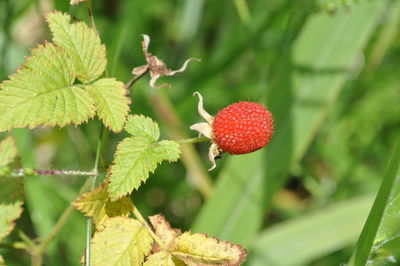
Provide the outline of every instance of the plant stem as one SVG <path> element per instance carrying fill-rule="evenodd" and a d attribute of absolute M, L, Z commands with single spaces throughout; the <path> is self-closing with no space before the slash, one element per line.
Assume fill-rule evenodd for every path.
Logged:
<path fill-rule="evenodd" d="M 45 249 L 54 239 L 66 223 L 70 217 L 74 210 L 74 206 L 69 204 L 68 208 L 66 208 L 61 216 L 56 223 L 51 233 L 44 238 L 40 243 L 40 244 L 36 246 L 32 252 L 32 265 L 34 266 L 38 266 L 42 265 L 43 255 Z M 81 195 L 86 192 L 90 189 L 91 181 L 90 177 L 85 181 L 84 185 L 80 188 L 79 195 Z"/>
<path fill-rule="evenodd" d="M 137 219 L 142 225 L 144 227 L 148 230 L 149 233 L 157 244 L 161 247 L 160 248 L 166 251 L 167 251 L 167 248 L 161 240 L 153 231 L 151 227 L 144 218 L 134 204 L 133 205 L 133 212 Z"/>
<path fill-rule="evenodd" d="M 25 244 L 27 243 L 21 242 L 13 242 L 9 243 L 0 243 L 0 248 L 11 249 L 18 249 L 29 250 L 29 247 Z"/>
<path fill-rule="evenodd" d="M 102 154 L 103 142 L 105 142 L 108 137 L 108 134 L 106 134 L 106 128 L 102 125 L 97 145 L 95 161 L 93 171 L 98 171 L 101 154 Z M 92 235 L 92 219 L 88 218 L 86 224 L 86 244 L 85 257 L 86 255 L 85 264 L 88 266 L 90 266 L 91 255 L 90 250 L 91 243 L 90 243 Z M 92 177 L 91 186 L 92 191 L 96 186 L 97 176 Z"/>
<path fill-rule="evenodd" d="M 96 31 L 97 31 L 96 25 L 94 20 L 93 11 L 92 7 L 91 0 L 87 0 L 89 1 L 86 1 L 86 5 L 88 13 L 88 14 L 92 28 Z"/>
<path fill-rule="evenodd" d="M 196 143 L 209 141 L 210 139 L 206 137 L 198 137 L 196 138 L 192 138 L 184 139 L 176 141 L 177 142 L 180 144 L 185 144 Z"/>
<path fill-rule="evenodd" d="M 125 85 L 125 89 L 128 89 L 141 78 L 147 73 L 148 73 L 148 70 L 146 70 L 146 71 L 142 73 L 139 75 L 135 76 Z"/>

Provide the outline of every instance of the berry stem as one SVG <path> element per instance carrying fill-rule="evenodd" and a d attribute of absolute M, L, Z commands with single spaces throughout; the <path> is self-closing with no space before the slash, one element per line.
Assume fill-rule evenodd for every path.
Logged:
<path fill-rule="evenodd" d="M 179 140 L 177 141 L 179 144 L 183 144 L 196 143 L 209 141 L 209 138 L 205 137 L 198 137 L 194 138 L 191 138 Z"/>

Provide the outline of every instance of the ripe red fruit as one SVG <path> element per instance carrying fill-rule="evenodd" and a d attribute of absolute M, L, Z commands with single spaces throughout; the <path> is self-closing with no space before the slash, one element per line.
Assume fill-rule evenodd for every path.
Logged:
<path fill-rule="evenodd" d="M 212 125 L 213 137 L 219 148 L 231 154 L 243 154 L 253 152 L 262 148 L 268 144 L 273 134 L 273 118 L 271 113 L 264 107 L 261 104 L 252 102 L 238 102 L 223 109 L 215 116 Z"/>

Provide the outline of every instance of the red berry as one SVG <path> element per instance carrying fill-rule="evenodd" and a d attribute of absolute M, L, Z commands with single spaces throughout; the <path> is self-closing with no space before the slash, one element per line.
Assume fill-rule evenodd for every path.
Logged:
<path fill-rule="evenodd" d="M 212 127 L 213 129 L 214 141 L 218 144 L 219 148 L 231 154 L 243 154 L 252 152 L 262 148 L 268 144 L 273 134 L 273 118 L 271 113 L 264 107 L 261 104 L 252 102 L 238 102 L 223 109 L 215 116 Z"/>

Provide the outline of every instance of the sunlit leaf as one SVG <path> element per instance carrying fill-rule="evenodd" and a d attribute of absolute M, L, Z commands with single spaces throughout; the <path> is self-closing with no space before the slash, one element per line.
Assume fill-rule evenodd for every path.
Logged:
<path fill-rule="evenodd" d="M 94 29 L 88 27 L 85 23 L 81 22 L 71 23 L 71 18 L 69 15 L 58 12 L 52 12 L 47 14 L 46 18 L 53 36 L 53 39 L 56 44 L 66 50 L 73 60 L 76 70 L 76 75 L 79 80 L 84 83 L 87 83 L 96 79 L 105 71 L 106 65 L 106 50 L 104 45 L 102 44 L 98 35 Z"/>
<path fill-rule="evenodd" d="M 12 162 L 16 156 L 17 154 L 17 149 L 15 145 L 15 141 L 14 141 L 13 137 L 9 136 L 1 141 L 0 144 L 0 167 L 4 166 Z"/>
<path fill-rule="evenodd" d="M 111 169 L 110 182 L 109 189 L 110 195 L 113 200 L 130 193 L 133 189 L 137 189 L 141 183 L 146 181 L 150 173 L 154 172 L 158 164 L 165 160 L 172 162 L 176 161 L 179 157 L 181 152 L 179 144 L 173 141 L 157 141 L 160 135 L 158 125 L 152 119 L 139 115 L 128 116 L 125 128 L 127 132 L 133 135 L 133 137 L 126 138 L 118 144 L 114 159 L 114 163 Z"/>
<path fill-rule="evenodd" d="M 158 252 L 149 256 L 143 265 L 146 266 L 176 266 L 176 264 L 174 263 L 172 255 L 168 252 L 166 252 L 160 251 L 162 252 Z"/>
<path fill-rule="evenodd" d="M 0 84 L 0 127 L 0 131 L 9 130 L 13 128 L 20 128 L 28 126 L 32 128 L 40 125 L 51 126 L 59 125 L 64 126 L 70 123 L 78 125 L 86 121 L 95 114 L 95 108 L 94 103 L 88 92 L 78 85 L 73 85 L 75 78 L 75 71 L 72 60 L 59 48 L 49 43 L 47 43 L 32 50 L 32 56 L 28 58 L 26 63 L 8 80 Z"/>
<path fill-rule="evenodd" d="M 74 201 L 73 205 L 84 214 L 88 217 L 92 218 L 97 230 L 101 230 L 105 221 L 110 218 L 120 216 L 127 216 L 131 213 L 133 209 L 133 205 L 129 197 L 123 197 L 116 201 L 110 201 L 108 196 L 107 185 L 103 183 L 103 185 L 91 191 L 86 193 L 81 197 Z"/>
<path fill-rule="evenodd" d="M 92 240 L 91 251 L 91 264 L 94 266 L 119 266 L 142 265 L 144 259 L 149 253 L 152 246 L 153 240 L 146 228 L 141 225 L 138 221 L 130 218 L 117 217 L 106 220 L 104 224 L 105 228 L 101 232 L 96 232 Z"/>
<path fill-rule="evenodd" d="M 115 132 L 121 131 L 125 122 L 127 115 L 129 111 L 129 107 L 130 99 L 126 95 L 128 92 L 124 87 L 123 83 L 112 78 L 104 78 L 97 81 L 90 85 L 87 85 L 86 88 L 94 100 L 97 108 L 97 115 L 102 119 L 104 124 Z"/>
<path fill-rule="evenodd" d="M 159 138 L 160 134 L 158 124 L 154 122 L 151 118 L 140 115 L 132 115 L 128 116 L 127 121 L 125 126 L 125 130 L 129 133 L 134 136 L 143 136 L 150 137 L 153 141 L 157 141 Z"/>
<path fill-rule="evenodd" d="M 220 241 L 217 239 L 208 237 L 204 234 L 192 234 L 188 232 L 185 232 L 177 238 L 174 242 L 172 254 L 183 261 L 188 265 L 240 265 L 245 260 L 247 253 L 241 246 L 232 244 L 232 243 Z"/>
<path fill-rule="evenodd" d="M 15 225 L 15 220 L 19 218 L 22 212 L 23 196 L 23 187 L 22 178 L 12 178 L 0 177 L 0 240 L 9 234 L 13 229 Z"/>

